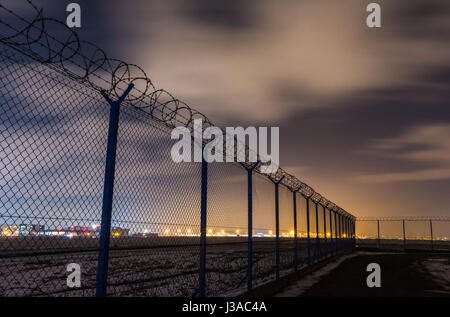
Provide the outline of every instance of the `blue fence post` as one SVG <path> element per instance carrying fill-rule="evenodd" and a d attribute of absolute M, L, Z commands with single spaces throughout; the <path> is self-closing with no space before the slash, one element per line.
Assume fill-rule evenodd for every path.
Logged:
<path fill-rule="evenodd" d="M 349 234 L 348 239 L 348 248 L 351 249 L 352 240 L 352 236 L 351 223 L 350 217 L 348 217 L 347 222 L 348 230 Z"/>
<path fill-rule="evenodd" d="M 334 221 L 335 227 L 334 225 L 335 233 L 335 242 L 333 248 L 334 246 L 334 255 L 337 255 L 338 251 L 338 233 L 337 218 L 337 214 L 336 210 L 333 210 L 334 216 Z"/>
<path fill-rule="evenodd" d="M 201 220 L 200 229 L 201 233 L 200 240 L 200 248 L 199 283 L 199 287 L 198 292 L 200 297 L 206 297 L 206 252 L 207 224 L 207 198 L 208 168 L 208 164 L 202 156 L 202 160 L 201 185 Z"/>
<path fill-rule="evenodd" d="M 339 254 L 340 238 L 340 228 L 339 215 L 337 210 L 335 213 L 336 231 L 336 254 Z"/>
<path fill-rule="evenodd" d="M 344 215 L 342 217 L 342 222 L 344 233 L 344 251 L 347 250 L 347 240 L 348 236 L 347 227 L 347 217 L 348 216 Z"/>
<path fill-rule="evenodd" d="M 431 246 L 431 250 L 434 251 L 434 245 L 433 230 L 432 221 L 430 218 L 429 222 L 430 226 L 430 232 Z"/>
<path fill-rule="evenodd" d="M 316 230 L 316 240 L 315 255 L 314 260 L 319 260 L 321 256 L 320 246 L 319 227 L 318 208 L 318 203 L 314 202 L 315 206 Z"/>
<path fill-rule="evenodd" d="M 339 247 L 339 252 L 341 253 L 343 248 L 342 247 L 342 239 L 343 233 L 342 218 L 342 214 L 340 214 L 338 215 L 339 225 L 339 244 L 338 249 Z"/>
<path fill-rule="evenodd" d="M 283 180 L 285 177 L 284 175 L 280 180 L 276 182 L 271 179 L 275 186 L 275 208 L 276 228 L 276 279 L 278 280 L 280 276 L 280 249 L 279 228 L 279 185 Z"/>
<path fill-rule="evenodd" d="M 349 235 L 350 231 L 349 233 L 349 227 L 348 216 L 345 216 L 345 228 L 346 234 L 345 232 L 346 250 L 350 249 L 349 248 L 349 243 L 350 239 Z"/>
<path fill-rule="evenodd" d="M 324 248 L 325 252 L 324 253 L 324 257 L 326 257 L 328 256 L 328 252 L 327 235 L 326 218 L 326 208 L 323 204 L 322 206 L 323 208 L 323 212 L 324 230 Z"/>
<path fill-rule="evenodd" d="M 353 227 L 353 221 L 352 217 L 349 218 L 350 234 L 350 248 L 353 249 L 354 232 Z"/>
<path fill-rule="evenodd" d="M 295 190 L 290 189 L 293 194 L 293 207 L 294 227 L 294 270 L 297 271 L 298 269 L 298 233 L 297 214 L 297 195 L 301 187 L 297 188 L 299 189 Z"/>
<path fill-rule="evenodd" d="M 345 245 L 344 236 L 345 232 L 344 231 L 344 215 L 342 214 L 341 213 L 339 217 L 341 224 L 341 246 L 339 247 L 341 251 L 342 254 L 342 250 L 343 252 L 345 248 L 344 243 Z"/>
<path fill-rule="evenodd" d="M 406 239 L 405 220 L 402 221 L 403 229 L 403 249 L 406 250 Z"/>
<path fill-rule="evenodd" d="M 244 164 L 240 164 L 246 169 L 248 176 L 248 256 L 247 279 L 247 290 L 250 291 L 252 290 L 253 262 L 253 228 L 252 213 L 253 215 L 252 200 L 253 197 L 252 192 L 252 178 L 254 169 L 258 166 L 259 162 L 258 162 L 249 168 Z"/>
<path fill-rule="evenodd" d="M 330 244 L 329 242 L 330 255 L 333 255 L 334 251 L 333 253 L 333 233 L 332 216 L 332 209 L 329 209 L 329 215 L 330 231 Z"/>
<path fill-rule="evenodd" d="M 311 252 L 310 233 L 310 200 L 311 196 L 307 197 L 305 195 L 306 203 L 306 207 L 307 225 L 307 263 L 308 265 L 311 264 Z"/>
<path fill-rule="evenodd" d="M 345 221 L 344 217 L 345 218 L 343 214 L 341 214 L 341 225 L 342 230 L 341 239 L 342 243 L 341 247 L 341 251 L 345 251 L 345 237 L 344 239 L 345 235 Z"/>
<path fill-rule="evenodd" d="M 352 224 L 352 220 L 349 216 L 348 225 L 349 223 L 349 235 L 350 233 L 349 240 L 349 248 L 352 249 L 353 239 L 353 233 Z"/>
<path fill-rule="evenodd" d="M 351 238 L 351 247 L 353 250 L 354 240 L 354 228 L 353 223 L 354 225 L 353 218 L 350 218 L 350 222 Z"/>
<path fill-rule="evenodd" d="M 97 273 L 96 296 L 99 297 L 106 297 L 109 252 L 111 221 L 112 205 L 113 201 L 114 183 L 116 156 L 118 133 L 120 110 L 120 105 L 128 95 L 134 86 L 132 83 L 129 86 L 122 96 L 115 102 L 110 99 L 104 91 L 100 92 L 110 105 L 110 111 L 108 135 L 105 172 L 103 197 L 99 252 Z"/>
<path fill-rule="evenodd" d="M 348 221 L 349 231 L 349 247 L 351 250 L 353 241 L 352 226 L 352 221 L 350 217 L 349 217 Z"/>
<path fill-rule="evenodd" d="M 381 220 L 377 219 L 377 247 L 379 250 L 380 246 L 380 221 Z"/>

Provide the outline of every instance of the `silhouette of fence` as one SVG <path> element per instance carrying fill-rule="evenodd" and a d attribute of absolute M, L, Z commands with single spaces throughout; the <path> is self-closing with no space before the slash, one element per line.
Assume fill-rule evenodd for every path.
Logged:
<path fill-rule="evenodd" d="M 450 250 L 450 218 L 446 217 L 382 217 L 378 218 L 372 217 L 366 217 L 364 218 L 358 218 L 356 222 L 357 243 L 358 247 L 363 247 L 404 250 L 408 249 L 421 250 Z"/>
<path fill-rule="evenodd" d="M 282 169 L 272 175 L 261 174 L 254 163 L 174 163 L 170 157 L 172 127 L 192 125 L 195 118 L 202 118 L 205 126 L 212 126 L 207 118 L 163 90 L 157 90 L 141 68 L 135 65 L 108 58 L 102 50 L 91 44 L 79 40 L 77 34 L 60 22 L 47 17 L 30 1 L 24 1 L 30 11 L 22 16 L 0 3 L 0 145 L 0 222 L 2 233 L 0 240 L 0 296 L 220 296 L 237 294 L 354 247 L 354 217 Z M 68 263 L 80 264 L 81 270 L 81 287 L 71 288 L 66 284 Z"/>

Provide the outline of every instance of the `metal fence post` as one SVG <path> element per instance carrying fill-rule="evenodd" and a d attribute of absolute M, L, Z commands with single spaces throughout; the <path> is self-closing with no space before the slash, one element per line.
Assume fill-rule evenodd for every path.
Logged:
<path fill-rule="evenodd" d="M 252 196 L 253 198 L 252 191 L 253 193 L 252 178 L 254 169 L 258 166 L 259 162 L 258 162 L 250 168 L 243 164 L 240 164 L 246 169 L 248 176 L 248 233 L 248 256 L 247 279 L 247 290 L 250 291 L 252 290 L 253 263 L 253 226 L 252 215 L 253 211 L 252 204 Z"/>
<path fill-rule="evenodd" d="M 432 221 L 431 219 L 429 220 L 430 224 L 430 229 L 431 245 L 431 249 L 433 252 L 434 248 L 434 244 L 433 231 Z"/>
<path fill-rule="evenodd" d="M 337 224 L 336 231 L 337 229 L 336 253 L 339 254 L 339 252 L 341 244 L 341 221 L 339 212 L 336 212 Z"/>
<path fill-rule="evenodd" d="M 200 297 L 206 297 L 206 254 L 207 222 L 207 198 L 208 168 L 208 164 L 202 156 L 202 163 L 201 186 L 201 220 L 200 229 L 201 233 L 200 240 L 200 252 L 199 275 L 199 287 L 198 292 Z"/>
<path fill-rule="evenodd" d="M 294 227 L 294 270 L 297 271 L 298 269 L 298 234 L 297 215 L 297 196 L 298 192 L 301 188 L 300 186 L 296 191 L 291 190 L 293 194 L 293 207 Z"/>
<path fill-rule="evenodd" d="M 377 246 L 379 250 L 380 247 L 380 220 L 377 220 Z"/>
<path fill-rule="evenodd" d="M 311 252 L 310 233 L 310 204 L 309 204 L 311 196 L 309 197 L 305 197 L 306 201 L 306 205 L 307 225 L 307 264 L 309 265 L 311 262 Z"/>
<path fill-rule="evenodd" d="M 348 217 L 346 216 L 344 216 L 344 220 L 345 236 L 345 250 L 349 249 L 348 248 L 349 235 L 348 224 Z"/>
<path fill-rule="evenodd" d="M 346 222 L 347 218 L 344 214 L 342 217 L 343 226 L 343 230 L 344 234 L 343 233 L 344 238 L 343 241 L 343 250 L 345 251 L 347 248 L 347 234 L 348 236 L 347 230 L 347 226 Z"/>
<path fill-rule="evenodd" d="M 352 224 L 352 220 L 349 216 L 348 222 L 349 230 L 349 249 L 353 248 L 352 247 L 353 241 Z"/>
<path fill-rule="evenodd" d="M 346 237 L 345 235 L 346 239 L 346 250 L 350 249 L 349 248 L 350 236 L 349 223 L 349 219 L 347 215 L 345 218 L 345 223 Z"/>
<path fill-rule="evenodd" d="M 316 225 L 316 240 L 315 255 L 314 260 L 319 260 L 321 256 L 320 247 L 319 227 L 319 225 L 318 220 L 319 222 L 318 213 L 318 203 L 314 202 L 315 203 L 315 207 Z"/>
<path fill-rule="evenodd" d="M 350 234 L 350 247 L 352 250 L 353 246 L 353 236 L 354 238 L 353 229 L 353 219 L 351 218 L 349 218 L 349 222 Z"/>
<path fill-rule="evenodd" d="M 283 180 L 285 177 L 284 175 L 280 180 L 276 182 L 272 180 L 275 186 L 275 204 L 276 236 L 276 279 L 278 280 L 280 276 L 280 248 L 279 227 L 279 185 Z"/>
<path fill-rule="evenodd" d="M 350 224 L 350 220 L 347 215 L 346 225 L 347 229 L 347 249 L 350 249 L 351 235 Z"/>
<path fill-rule="evenodd" d="M 345 215 L 344 214 L 343 219 L 344 241 L 344 250 L 347 250 L 348 244 L 348 233 L 347 220 L 347 216 Z"/>
<path fill-rule="evenodd" d="M 332 217 L 332 211 L 333 210 L 329 209 L 329 214 L 330 230 L 330 238 L 329 249 L 330 255 L 333 255 L 333 234 Z"/>
<path fill-rule="evenodd" d="M 406 240 L 405 225 L 405 220 L 401 221 L 403 222 L 403 249 L 406 250 Z"/>
<path fill-rule="evenodd" d="M 326 222 L 326 208 L 325 206 L 321 206 L 323 207 L 323 211 L 324 229 L 324 246 L 325 252 L 324 257 L 327 257 L 328 255 L 328 248 L 327 239 Z"/>
<path fill-rule="evenodd" d="M 346 218 L 346 246 L 347 250 L 349 249 L 350 235 L 349 219 L 347 215 Z"/>
<path fill-rule="evenodd" d="M 352 248 L 355 248 L 355 241 L 356 237 L 355 230 L 355 221 L 352 217 L 351 223 L 352 237 Z"/>
<path fill-rule="evenodd" d="M 339 254 L 342 250 L 342 215 L 340 214 L 338 214 L 338 218 L 339 232 L 339 241 L 338 248 Z"/>
<path fill-rule="evenodd" d="M 100 242 L 98 260 L 96 294 L 97 297 L 106 297 L 109 252 L 111 221 L 112 205 L 113 201 L 114 183 L 116 156 L 118 133 L 120 110 L 120 106 L 123 101 L 128 95 L 134 86 L 132 83 L 120 98 L 114 102 L 107 96 L 106 92 L 102 91 L 102 95 L 110 105 L 110 111 L 108 137 L 106 159 L 104 186 L 102 212 L 102 217 L 100 231 Z"/>
<path fill-rule="evenodd" d="M 337 212 L 335 209 L 334 214 L 335 230 L 335 255 L 339 254 L 338 253 L 338 229 L 337 216 Z"/>

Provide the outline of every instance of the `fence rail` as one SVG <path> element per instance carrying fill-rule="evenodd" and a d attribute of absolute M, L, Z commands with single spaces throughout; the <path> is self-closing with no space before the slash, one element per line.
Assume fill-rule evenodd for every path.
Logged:
<path fill-rule="evenodd" d="M 208 119 L 165 91 L 156 89 L 142 69 L 135 65 L 108 58 L 104 52 L 93 44 L 84 42 L 61 22 L 48 18 L 30 1 L 24 1 L 28 6 L 27 19 L 0 3 L 0 174 L 0 224 L 2 230 L 0 240 L 0 296 L 218 296 L 239 294 L 311 264 L 355 247 L 355 217 L 318 193 L 311 187 L 281 169 L 275 174 L 267 176 L 259 173 L 254 163 L 174 163 L 170 158 L 170 131 L 175 125 L 191 126 L 196 117 L 211 125 Z M 82 274 L 81 287 L 71 288 L 66 284 L 68 263 L 80 264 Z"/>

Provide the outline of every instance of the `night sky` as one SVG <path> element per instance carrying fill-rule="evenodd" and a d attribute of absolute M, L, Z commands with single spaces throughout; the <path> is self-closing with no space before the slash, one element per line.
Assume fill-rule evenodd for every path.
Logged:
<path fill-rule="evenodd" d="M 382 5 L 382 29 L 369 29 L 366 25 L 366 5 L 372 1 L 349 0 L 345 1 L 251 1 L 119 0 L 79 0 L 82 10 L 82 28 L 78 30 L 80 38 L 97 43 L 110 56 L 140 65 L 147 73 L 157 88 L 163 88 L 208 116 L 214 124 L 224 126 L 280 126 L 280 166 L 356 216 L 450 215 L 450 119 L 450 2 L 445 0 L 374 1 Z M 65 19 L 65 7 L 70 1 L 43 0 L 34 2 L 43 6 L 45 15 Z"/>

